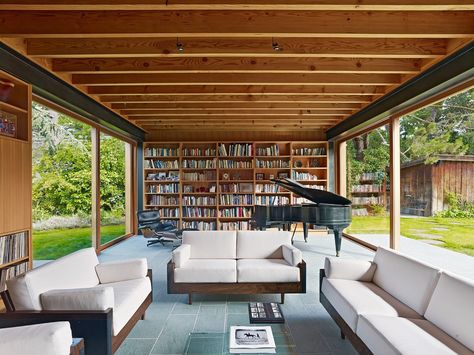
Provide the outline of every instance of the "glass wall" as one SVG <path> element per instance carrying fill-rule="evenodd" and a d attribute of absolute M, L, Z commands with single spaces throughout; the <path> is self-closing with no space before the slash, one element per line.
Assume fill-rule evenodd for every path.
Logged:
<path fill-rule="evenodd" d="M 405 246 L 412 249 L 419 248 L 422 242 L 427 253 L 432 249 L 428 245 L 439 247 L 474 256 L 474 121 L 474 90 L 470 89 L 447 98 L 439 102 L 404 116 L 400 120 L 400 158 L 401 162 L 400 177 L 401 221 L 401 235 L 405 238 Z"/>
<path fill-rule="evenodd" d="M 55 259 L 72 252 L 92 245 L 91 212 L 92 206 L 91 169 L 92 165 L 91 156 L 91 127 L 79 121 L 37 103 L 33 103 L 33 160 L 33 259 L 38 260 L 44 260 Z"/>
<path fill-rule="evenodd" d="M 112 136 L 101 132 L 100 137 L 100 237 L 101 245 L 128 233 L 126 225 L 127 208 L 128 204 L 127 197 L 126 188 L 128 184 L 127 171 L 126 151 L 129 150 L 129 144 Z"/>
<path fill-rule="evenodd" d="M 390 159 L 389 126 L 386 125 L 348 140 L 346 144 L 345 164 L 347 169 L 345 179 L 346 195 L 352 202 L 353 220 L 346 233 L 375 245 L 389 246 L 390 224 L 390 182 L 389 173 Z"/>

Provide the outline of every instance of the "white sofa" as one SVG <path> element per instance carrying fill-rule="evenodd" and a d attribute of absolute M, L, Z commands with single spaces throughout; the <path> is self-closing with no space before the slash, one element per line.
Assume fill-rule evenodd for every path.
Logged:
<path fill-rule="evenodd" d="M 321 270 L 320 291 L 320 301 L 341 328 L 341 334 L 347 336 L 360 353 L 369 354 L 431 354 L 435 355 L 448 354 L 474 354 L 474 283 L 469 280 L 456 276 L 415 260 L 392 250 L 378 247 L 373 262 L 366 261 L 326 258 L 325 269 Z"/>
<path fill-rule="evenodd" d="M 285 293 L 305 292 L 305 264 L 300 250 L 291 245 L 291 232 L 273 231 L 184 231 L 182 245 L 173 251 L 172 259 L 168 265 L 168 293 L 189 293 L 189 303 L 192 303 L 192 293 L 281 293 L 283 302 Z"/>
<path fill-rule="evenodd" d="M 73 253 L 34 269 L 20 276 L 7 281 L 9 310 L 26 315 L 42 314 L 45 319 L 52 314 L 62 314 L 62 320 L 70 321 L 74 337 L 84 338 L 86 354 L 98 354 L 102 355 L 114 352 L 139 318 L 144 316 L 145 310 L 152 301 L 152 292 L 151 281 L 147 274 L 147 259 L 138 259 L 104 263 L 99 263 L 97 256 L 93 248 L 86 248 Z"/>
<path fill-rule="evenodd" d="M 48 323 L 22 326 L 0 329 L 0 354 L 21 355 L 69 355 L 71 350 L 72 338 L 71 328 L 68 322 L 54 322 Z"/>

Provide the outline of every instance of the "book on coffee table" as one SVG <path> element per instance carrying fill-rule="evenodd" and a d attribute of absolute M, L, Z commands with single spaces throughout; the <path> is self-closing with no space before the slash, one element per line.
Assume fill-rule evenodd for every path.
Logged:
<path fill-rule="evenodd" d="M 283 314 L 278 303 L 250 302 L 249 305 L 249 319 L 251 324 L 260 323 L 284 323 L 285 321 Z"/>
<path fill-rule="evenodd" d="M 230 339 L 229 341 L 230 353 L 276 353 L 276 347 L 271 328 L 270 326 L 230 326 Z"/>

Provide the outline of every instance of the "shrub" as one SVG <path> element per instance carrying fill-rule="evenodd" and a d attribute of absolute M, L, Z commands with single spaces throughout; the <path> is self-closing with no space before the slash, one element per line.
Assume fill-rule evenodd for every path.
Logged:
<path fill-rule="evenodd" d="M 371 205 L 370 206 L 371 214 L 375 216 L 382 216 L 386 214 L 386 210 L 384 205 L 380 204 L 373 204 Z"/>
<path fill-rule="evenodd" d="M 462 196 L 453 192 L 448 192 L 446 195 L 445 200 L 448 205 L 448 208 L 436 214 L 437 217 L 450 218 L 474 218 L 474 203 L 469 202 L 463 199 Z"/>

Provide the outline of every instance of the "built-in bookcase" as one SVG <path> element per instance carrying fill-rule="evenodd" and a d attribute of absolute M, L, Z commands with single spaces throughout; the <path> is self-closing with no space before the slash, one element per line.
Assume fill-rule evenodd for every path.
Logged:
<path fill-rule="evenodd" d="M 0 70 L 0 175 L 1 179 L 0 190 L 0 290 L 4 290 L 6 281 L 12 277 L 23 273 L 31 267 L 32 252 L 31 243 L 31 156 L 32 152 L 31 143 L 31 100 L 32 94 L 30 85 Z M 4 306 L 0 304 L 0 310 Z"/>
<path fill-rule="evenodd" d="M 146 142 L 144 149 L 144 173 L 145 209 L 159 209 L 163 220 L 172 221 L 181 228 L 197 228 L 203 230 L 246 230 L 251 228 L 249 222 L 256 204 L 263 205 L 280 205 L 305 202 L 269 181 L 274 178 L 291 177 L 308 186 L 327 189 L 327 142 L 200 142 L 168 143 Z"/>

